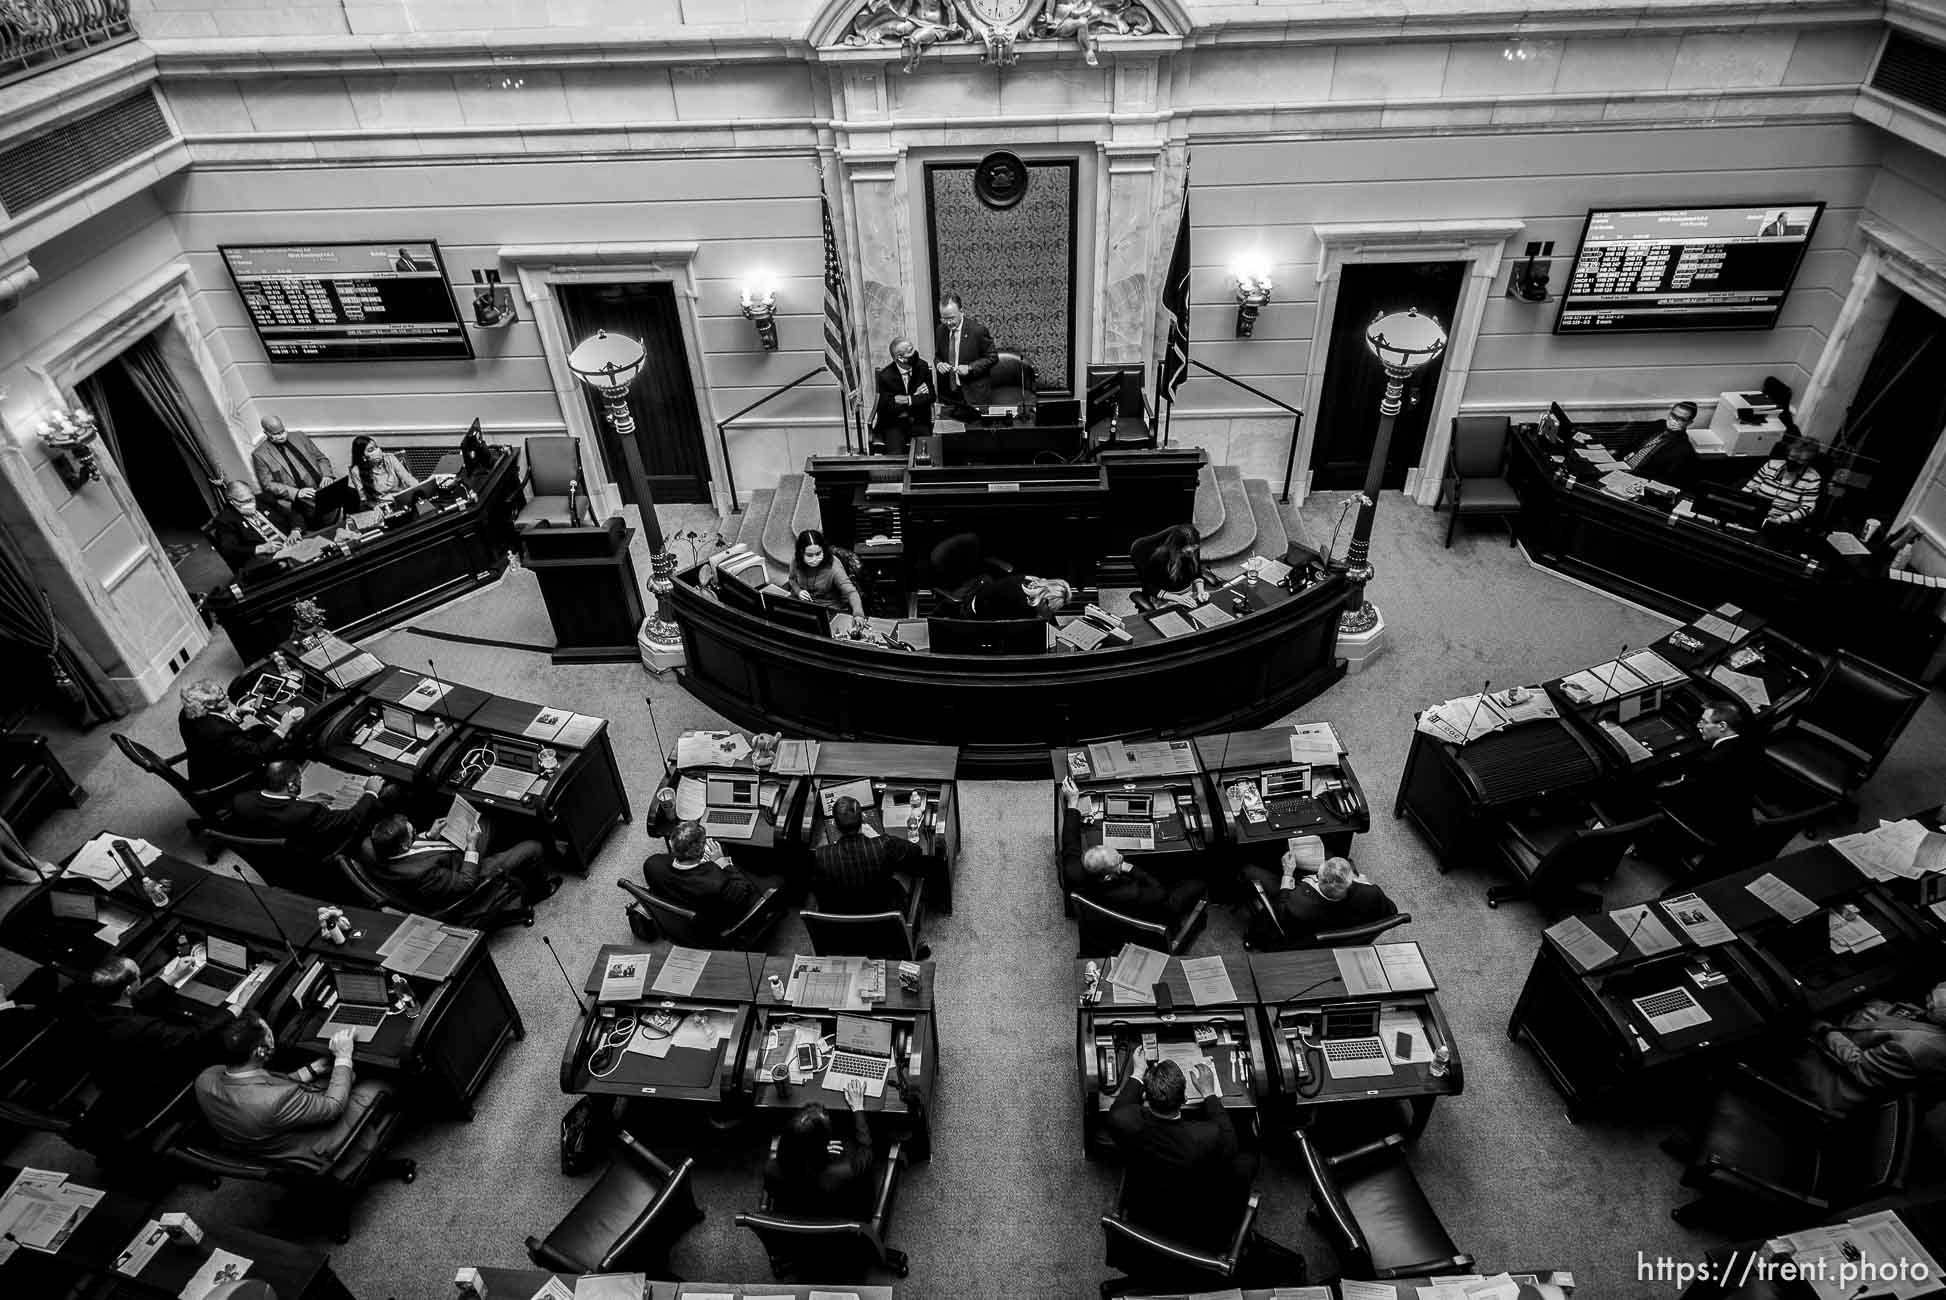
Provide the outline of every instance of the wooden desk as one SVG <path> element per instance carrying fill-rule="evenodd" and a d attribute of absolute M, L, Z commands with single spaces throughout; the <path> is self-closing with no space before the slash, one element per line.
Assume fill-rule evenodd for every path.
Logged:
<path fill-rule="evenodd" d="M 1331 856 L 1350 856 L 1353 835 L 1370 830 L 1369 804 L 1347 754 L 1341 755 L 1336 765 L 1312 765 L 1315 793 L 1320 777 L 1325 782 L 1336 780 L 1346 783 L 1355 795 L 1357 811 L 1352 817 L 1342 817 L 1313 796 L 1311 813 L 1322 820 L 1292 829 L 1279 829 L 1271 820 L 1250 821 L 1231 808 L 1224 789 L 1234 781 L 1260 777 L 1266 769 L 1292 766 L 1289 741 L 1294 728 L 1285 727 L 1198 737 L 1193 742 L 1204 770 L 1209 774 L 1214 789 L 1213 807 L 1226 836 L 1240 848 L 1264 850 L 1256 857 L 1269 859 L 1267 865 L 1281 857 L 1286 840 L 1293 835 L 1317 835 Z"/>
<path fill-rule="evenodd" d="M 1712 1248 L 1704 1254 L 1711 1273 L 1683 1290 L 1681 1300 L 1816 1300 L 1817 1292 L 1805 1279 L 1752 1268 L 1753 1259 L 1777 1261 L 1788 1257 L 1768 1251 L 1767 1243 L 1785 1234 L 1780 1232 Z M 1907 1195 L 1871 1203 L 1873 1210 L 1892 1210 L 1936 1263 L 1946 1262 L 1946 1199 L 1931 1195 Z M 1946 1277 L 1934 1276 L 1931 1286 L 1913 1290 L 1914 1297 L 1934 1296 L 1946 1291 Z M 1853 1209 L 1825 1220 L 1824 1224 L 1839 1225 L 1862 1215 L 1860 1210 Z M 1890 1292 L 1875 1285 L 1870 1292 L 1881 1297 Z"/>
<path fill-rule="evenodd" d="M 733 1294 L 746 1287 L 762 1297 L 790 1297 L 794 1300 L 808 1300 L 814 1292 L 855 1294 L 859 1300 L 893 1300 L 894 1290 L 891 1286 L 827 1283 L 814 1286 L 779 1282 L 677 1282 L 649 1279 L 643 1300 L 675 1300 L 684 1292 L 711 1291 Z M 543 1270 L 482 1267 L 478 1270 L 487 1286 L 490 1299 L 528 1300 L 551 1278 L 557 1278 L 573 1290 L 577 1275 L 552 1273 Z"/>
<path fill-rule="evenodd" d="M 1442 874 L 1456 862 L 1477 860 L 1488 851 L 1484 838 L 1495 822 L 1543 798 L 1587 789 L 1606 771 L 1604 759 L 1577 727 L 1560 719 L 1541 719 L 1477 738 L 1460 747 L 1414 729 L 1394 807 L 1394 817 L 1408 817 L 1435 850 L 1437 865 Z"/>
<path fill-rule="evenodd" d="M 253 574 L 239 584 L 240 596 L 222 588 L 211 596 L 209 608 L 245 662 L 265 654 L 291 635 L 291 606 L 300 599 L 314 599 L 324 611 L 328 628 L 354 641 L 493 581 L 503 572 L 515 540 L 511 521 L 524 500 L 516 454 L 501 448 L 493 465 L 469 481 L 477 494 L 476 502 L 398 525 L 356 544 L 349 554 L 258 576 Z"/>
<path fill-rule="evenodd" d="M 164 854 L 144 870 L 168 886 L 169 902 L 159 907 L 151 902 L 136 881 L 125 880 L 105 894 L 93 884 L 66 872 L 79 848 L 60 863 L 63 874 L 35 885 L 0 920 L 0 946 L 36 963 L 49 965 L 80 980 L 116 952 L 145 943 L 174 910 L 211 876 L 201 867 Z M 139 919 L 114 945 L 95 937 L 99 921 L 54 917 L 52 896 L 56 892 L 97 898 Z"/>
<path fill-rule="evenodd" d="M 958 749 L 948 746 L 832 742 L 821 745 L 804 802 L 797 838 L 813 852 L 836 837 L 823 811 L 821 791 L 829 786 L 864 778 L 873 779 L 875 801 L 865 812 L 879 833 L 906 836 L 909 794 L 914 788 L 926 792 L 932 805 L 928 825 L 921 828 L 915 844 L 925 859 L 926 908 L 946 913 L 953 911 L 953 871 L 960 845 L 958 789 L 954 776 L 958 763 Z M 889 810 L 892 824 L 889 832 L 884 822 Z"/>
<path fill-rule="evenodd" d="M 759 953 L 710 951 L 704 971 L 691 993 L 677 997 L 653 989 L 672 945 L 605 944 L 584 983 L 585 1000 L 564 1049 L 559 1075 L 563 1093 L 649 1098 L 659 1101 L 722 1103 L 737 1095 L 740 1066 L 751 1029 L 755 993 L 762 964 Z M 625 1041 L 608 1042 L 620 1014 L 660 1010 L 728 1016 L 731 1029 L 715 1051 L 673 1046 L 663 1058 L 622 1050 Z M 611 957 L 640 954 L 647 962 L 643 997 L 628 1004 L 601 1004 L 597 996 Z M 593 1060 L 605 1045 L 602 1062 Z"/>
<path fill-rule="evenodd" d="M 750 836 L 743 838 L 720 837 L 718 842 L 734 864 L 751 874 L 774 878 L 801 877 L 807 848 L 797 832 L 810 779 L 800 775 L 779 775 L 770 769 L 758 770 L 747 753 L 737 764 L 711 764 L 684 769 L 676 767 L 674 753 L 665 757 L 666 771 L 652 802 L 652 819 L 646 829 L 652 835 L 666 837 L 676 826 L 673 797 L 664 800 L 663 789 L 673 792 L 684 777 L 706 782 L 711 776 L 758 780 L 758 817 Z"/>

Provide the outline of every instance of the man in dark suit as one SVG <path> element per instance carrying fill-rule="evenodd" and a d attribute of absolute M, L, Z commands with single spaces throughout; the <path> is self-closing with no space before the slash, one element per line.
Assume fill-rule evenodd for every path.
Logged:
<path fill-rule="evenodd" d="M 1242 873 L 1250 884 L 1262 887 L 1270 898 L 1286 941 L 1307 940 L 1321 931 L 1342 929 L 1393 916 L 1398 909 L 1381 888 L 1356 872 L 1345 858 L 1329 858 L 1313 872 L 1306 871 L 1298 862 L 1294 850 L 1284 855 L 1281 877 L 1275 879 L 1262 867 L 1245 866 Z"/>
<path fill-rule="evenodd" d="M 179 729 L 185 748 L 187 772 L 192 783 L 200 787 L 219 786 L 260 770 L 265 763 L 284 754 L 288 732 L 306 715 L 303 706 L 293 706 L 274 724 L 264 722 L 254 712 L 233 702 L 222 684 L 206 677 L 183 687 Z"/>
<path fill-rule="evenodd" d="M 1756 765 L 1752 760 L 1751 746 L 1733 730 L 1737 714 L 1725 704 L 1706 707 L 1696 722 L 1696 732 L 1708 747 L 1689 761 L 1682 774 L 1659 785 L 1655 798 L 1674 826 L 1671 832 L 1681 832 L 1713 845 L 1734 842 L 1750 829 Z"/>
<path fill-rule="evenodd" d="M 982 323 L 964 312 L 962 301 L 957 293 L 946 293 L 941 300 L 935 338 L 935 371 L 939 378 L 940 396 L 956 407 L 984 407 L 990 400 L 990 382 L 988 378 L 998 359 L 998 350 L 990 332 Z"/>
<path fill-rule="evenodd" d="M 482 856 L 491 832 L 486 818 L 481 816 L 463 852 L 443 836 L 443 821 L 435 823 L 424 837 L 416 835 L 411 822 L 404 816 L 394 815 L 381 818 L 370 831 L 370 870 L 374 880 L 391 893 L 429 911 L 439 911 L 473 893 L 482 880 L 505 876 L 517 890 L 520 900 L 529 905 L 550 897 L 560 884 L 560 877 L 545 874 L 545 846 L 539 840 L 522 840 L 502 851 Z"/>
<path fill-rule="evenodd" d="M 642 869 L 647 884 L 658 896 L 697 913 L 699 924 L 720 933 L 748 913 L 771 883 L 746 876 L 706 834 L 698 821 L 680 822 L 666 837 L 667 852 L 648 856 Z"/>
<path fill-rule="evenodd" d="M 226 563 L 239 576 L 250 570 L 270 565 L 279 550 L 300 536 L 295 520 L 289 512 L 270 498 L 260 499 L 250 485 L 238 479 L 225 484 L 225 505 L 216 515 L 210 529 L 212 543 Z"/>
<path fill-rule="evenodd" d="M 232 803 L 234 833 L 249 836 L 286 839 L 300 856 L 319 862 L 365 832 L 377 819 L 382 810 L 378 790 L 383 780 L 375 775 L 367 780 L 367 791 L 349 808 L 338 810 L 301 797 L 304 762 L 280 759 L 265 765 L 258 789 L 238 794 Z"/>
<path fill-rule="evenodd" d="M 1946 982 L 1931 988 L 1924 1007 L 1874 998 L 1847 1016 L 1838 1027 L 1822 1022 L 1812 1025 L 1814 1040 L 1841 1070 L 1868 1095 L 1882 1097 L 1898 1091 L 1918 1088 L 1932 1091 L 1946 1083 Z"/>
<path fill-rule="evenodd" d="M 820 911 L 854 915 L 904 910 L 908 900 L 907 889 L 894 873 L 900 870 L 917 871 L 922 865 L 920 851 L 905 839 L 871 832 L 870 836 L 859 800 L 845 795 L 834 801 L 831 816 L 837 839 L 814 850 L 810 885 Z"/>
<path fill-rule="evenodd" d="M 1173 926 L 1202 899 L 1207 888 L 1202 881 L 1191 879 L 1167 885 L 1124 858 L 1118 850 L 1101 845 L 1084 848 L 1083 797 L 1071 778 L 1063 781 L 1062 877 L 1064 890 L 1081 895 L 1105 907 L 1140 920 Z"/>
<path fill-rule="evenodd" d="M 156 1116 L 158 1106 L 202 1069 L 221 1058 L 223 1034 L 234 1021 L 235 1011 L 226 1007 L 202 1008 L 176 998 L 163 978 L 143 982 L 138 965 L 127 957 L 116 957 L 94 970 L 67 1027 L 76 1032 L 75 1050 L 92 1064 L 99 1093 L 69 1136 L 72 1142 L 93 1150 L 121 1141 Z"/>
<path fill-rule="evenodd" d="M 1179 1065 L 1165 1058 L 1139 1072 L 1143 1058 L 1123 1044 L 1117 1046 L 1123 1080 L 1107 1120 L 1110 1135 L 1124 1162 L 1122 1209 L 1129 1222 L 1199 1250 L 1219 1252 L 1228 1247 L 1255 1174 L 1255 1157 L 1239 1151 L 1236 1134 L 1217 1093 L 1215 1068 L 1206 1061 L 1194 1065 L 1203 1099 L 1197 1109 L 1186 1111 L 1187 1082 Z"/>
<path fill-rule="evenodd" d="M 919 363 L 914 343 L 901 336 L 891 343 L 891 362 L 877 372 L 877 402 L 874 425 L 874 441 L 882 444 L 885 454 L 905 455 L 909 439 L 930 434 L 934 396 L 932 382 L 927 370 Z"/>
<path fill-rule="evenodd" d="M 1631 473 L 1678 488 L 1687 487 L 1694 477 L 1698 458 L 1688 438 L 1687 431 L 1698 415 L 1697 403 L 1685 400 L 1673 404 L 1665 418 L 1663 428 L 1652 435 L 1626 457 L 1624 462 Z"/>

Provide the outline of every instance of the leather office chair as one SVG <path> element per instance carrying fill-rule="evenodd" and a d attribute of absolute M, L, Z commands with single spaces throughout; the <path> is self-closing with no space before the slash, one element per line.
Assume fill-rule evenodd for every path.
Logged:
<path fill-rule="evenodd" d="M 1245 947 L 1261 951 L 1276 951 L 1368 945 L 1388 931 L 1408 923 L 1412 920 L 1410 913 L 1399 912 L 1358 925 L 1320 931 L 1307 935 L 1292 933 L 1274 902 L 1260 882 L 1252 880 L 1244 903 L 1251 916 Z"/>
<path fill-rule="evenodd" d="M 320 878 L 334 882 L 328 894 L 332 901 L 348 902 L 359 906 L 425 915 L 436 920 L 492 931 L 517 923 L 531 928 L 535 919 L 534 909 L 521 900 L 519 887 L 504 876 L 484 877 L 465 895 L 436 910 L 428 910 L 424 904 L 390 892 L 368 872 L 363 858 L 369 858 L 369 838 L 361 842 L 362 854 L 333 854 Z"/>
<path fill-rule="evenodd" d="M 303 870 L 289 841 L 283 837 L 251 836 L 210 828 L 204 832 L 205 841 L 211 850 L 231 849 L 269 884 L 278 888 L 310 892 L 314 873 Z"/>
<path fill-rule="evenodd" d="M 1791 839 L 1802 829 L 1839 813 L 1842 800 L 1813 797 L 1793 808 L 1757 800 L 1747 823 L 1728 833 L 1719 828 L 1699 825 L 1680 809 L 1661 804 L 1663 820 L 1658 829 L 1664 844 L 1672 850 L 1673 863 L 1693 881 L 1713 879 L 1780 856 Z"/>
<path fill-rule="evenodd" d="M 1448 459 L 1435 509 L 1450 497 L 1451 514 L 1445 544 L 1450 549 L 1460 517 L 1496 517 L 1507 521 L 1519 515 L 1520 503 L 1505 476 L 1511 421 L 1507 416 L 1457 416 L 1452 419 Z M 1517 540 L 1510 524 L 1509 539 L 1511 546 Z"/>
<path fill-rule="evenodd" d="M 695 1200 L 691 1179 L 693 1158 L 673 1168 L 625 1130 L 617 1132 L 613 1156 L 603 1175 L 545 1238 L 526 1237 L 526 1250 L 535 1267 L 565 1273 L 646 1272 L 655 1276 L 666 1272 L 668 1250 L 683 1233 L 706 1216 Z"/>
<path fill-rule="evenodd" d="M 1142 920 L 1111 909 L 1079 893 L 1070 894 L 1070 902 L 1079 927 L 1079 957 L 1106 957 L 1118 953 L 1124 944 L 1130 942 L 1176 955 L 1187 947 L 1205 920 L 1208 900 L 1200 899 L 1172 926 Z"/>
<path fill-rule="evenodd" d="M 844 914 L 805 909 L 800 911 L 814 954 L 834 954 L 916 962 L 930 957 L 930 948 L 919 939 L 924 910 L 924 881 L 912 881 L 905 910 L 859 914 Z"/>
<path fill-rule="evenodd" d="M 952 535 L 937 543 L 929 553 L 928 560 L 932 597 L 936 603 L 932 613 L 944 617 L 963 616 L 966 612 L 965 604 L 981 577 L 989 573 L 998 575 L 1013 572 L 1013 566 L 1006 561 L 986 557 L 978 534 L 968 532 Z"/>
<path fill-rule="evenodd" d="M 535 524 L 543 520 L 558 525 L 567 523 L 569 516 L 569 484 L 580 478 L 577 439 L 565 436 L 528 437 L 524 442 L 527 473 L 526 488 L 528 500 L 515 519 L 516 526 Z"/>
<path fill-rule="evenodd" d="M 58 1017 L 52 1016 L 26 1030 L 0 1050 L 0 1124 L 65 1136 L 86 1110 L 85 1095 L 92 1078 L 93 1064 L 84 1053 L 72 1050 L 72 1037 Z M 13 1015 L 23 1017 L 32 1013 L 17 1010 Z"/>
<path fill-rule="evenodd" d="M 1876 666 L 1847 651 L 1837 652 L 1823 677 L 1801 702 L 1788 723 L 1774 732 L 1763 748 L 1765 766 L 1825 797 L 1839 799 L 1848 816 L 1857 813 L 1855 793 L 1876 770 L 1924 701 L 1926 688 Z"/>
<path fill-rule="evenodd" d="M 1866 1104 L 1842 1114 L 1828 1109 L 1750 1070 L 1739 1068 L 1732 1073 L 1690 1141 L 1665 1146 L 1688 1162 L 1681 1184 L 1702 1194 L 1671 1212 L 1674 1221 L 1691 1227 L 1708 1221 L 1714 1211 L 1748 1217 L 1768 1235 L 1824 1220 L 1852 1206 L 1895 1192 L 1903 1188 L 1921 1115 L 1915 1099 L 1907 1093 Z"/>
<path fill-rule="evenodd" d="M 1403 1140 L 1395 1134 L 1335 1156 L 1325 1156 L 1301 1129 L 1295 1135 L 1310 1186 L 1312 1206 L 1307 1215 L 1333 1248 L 1345 1277 L 1379 1280 L 1471 1271 L 1472 1257 L 1459 1251 L 1405 1161 Z"/>
<path fill-rule="evenodd" d="M 1577 808 L 1565 814 L 1534 820 L 1517 817 L 1502 822 L 1491 841 L 1505 864 L 1520 878 L 1519 883 L 1492 886 L 1486 898 L 1490 909 L 1511 899 L 1532 898 L 1551 914 L 1561 903 L 1581 913 L 1600 908 L 1600 894 L 1576 886 L 1611 877 L 1633 840 L 1659 820 L 1660 814 L 1654 812 L 1628 820 L 1589 827 L 1585 809 Z"/>
<path fill-rule="evenodd" d="M 210 828 L 220 826 L 229 820 L 231 800 L 256 781 L 255 773 L 247 773 L 221 785 L 206 787 L 194 786 L 176 766 L 185 760 L 186 753 L 180 753 L 165 759 L 152 750 L 122 733 L 111 733 L 111 738 L 119 750 L 140 769 L 167 782 L 191 808 L 193 815 L 185 824 L 190 833 L 200 837 Z M 214 862 L 217 855 L 216 845 L 206 848 L 206 862 Z"/>
<path fill-rule="evenodd" d="M 909 1267 L 905 1253 L 886 1244 L 896 1190 L 905 1158 L 903 1144 L 895 1141 L 885 1155 L 871 1214 L 865 1219 L 832 1219 L 789 1216 L 772 1211 L 767 1193 L 756 1212 L 737 1214 L 733 1222 L 754 1232 L 763 1243 L 774 1277 L 843 1284 L 863 1282 L 874 1269 L 888 1270 L 898 1277 L 906 1277 Z"/>
<path fill-rule="evenodd" d="M 989 389 L 988 406 L 1010 406 L 1024 408 L 1034 405 L 1037 391 L 1037 379 L 1034 367 L 1017 353 L 1000 351 L 993 367 L 988 375 Z"/>
<path fill-rule="evenodd" d="M 625 878 L 615 883 L 634 900 L 625 909 L 632 933 L 649 942 L 659 935 L 683 946 L 735 950 L 762 949 L 764 936 L 780 920 L 785 905 L 776 886 L 765 889 L 744 914 L 720 933 L 702 924 L 696 912 L 655 894 L 646 884 Z"/>
<path fill-rule="evenodd" d="M 1250 1193 L 1230 1243 L 1222 1254 L 1214 1255 L 1190 1247 L 1128 1222 L 1121 1207 L 1099 1219 L 1105 1236 L 1105 1264 L 1125 1275 L 1103 1281 L 1098 1290 L 1103 1299 L 1129 1294 L 1132 1287 L 1148 1288 L 1159 1285 L 1199 1290 L 1234 1281 L 1253 1230 L 1260 1203 L 1260 1193 Z"/>

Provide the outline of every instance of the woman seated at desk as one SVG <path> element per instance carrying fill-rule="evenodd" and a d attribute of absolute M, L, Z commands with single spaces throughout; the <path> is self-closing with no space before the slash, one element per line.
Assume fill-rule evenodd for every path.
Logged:
<path fill-rule="evenodd" d="M 352 443 L 352 461 L 355 471 L 353 482 L 363 508 L 368 510 L 384 506 L 396 495 L 422 486 L 422 482 L 411 474 L 395 454 L 384 451 L 377 440 L 367 435 L 358 435 Z M 454 481 L 454 475 L 435 474 L 430 481 L 436 486 L 444 487 Z"/>
<path fill-rule="evenodd" d="M 1163 599 L 1186 605 L 1200 604 L 1204 598 L 1204 585 L 1208 579 L 1200 558 L 1201 536 L 1192 524 L 1180 524 L 1138 539 L 1131 546 L 1130 556 L 1142 594 L 1152 599 Z"/>
<path fill-rule="evenodd" d="M 1820 444 L 1808 438 L 1800 438 L 1789 442 L 1784 459 L 1769 459 L 1743 487 L 1741 491 L 1766 498 L 1771 505 L 1764 524 L 1771 527 L 1803 523 L 1815 506 L 1823 487 L 1822 477 L 1813 464 L 1821 449 Z"/>
<path fill-rule="evenodd" d="M 863 1219 L 871 1214 L 874 1192 L 872 1143 L 863 1108 L 864 1086 L 861 1080 L 846 1080 L 844 1094 L 851 1111 L 853 1135 L 849 1142 L 837 1136 L 831 1116 L 822 1103 L 809 1103 L 795 1113 L 778 1138 L 775 1155 L 766 1165 L 763 1176 L 771 1211 L 786 1215 L 834 1219 Z"/>
<path fill-rule="evenodd" d="M 805 530 L 796 537 L 794 557 L 784 586 L 791 595 L 840 612 L 849 612 L 854 618 L 863 619 L 865 615 L 861 597 L 844 565 L 833 552 L 822 533 L 816 530 Z"/>
<path fill-rule="evenodd" d="M 1009 572 L 980 575 L 961 605 L 966 616 L 978 619 L 1041 619 L 1052 622 L 1072 598 L 1072 587 L 1064 580 Z"/>

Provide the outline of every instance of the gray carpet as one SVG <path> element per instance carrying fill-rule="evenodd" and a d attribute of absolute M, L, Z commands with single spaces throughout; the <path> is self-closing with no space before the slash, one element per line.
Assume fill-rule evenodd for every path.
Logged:
<path fill-rule="evenodd" d="M 1675 1227 L 1666 1215 L 1679 1198 L 1675 1166 L 1653 1148 L 1660 1129 L 1640 1121 L 1571 1125 L 1531 1056 L 1504 1037 L 1506 1019 L 1536 948 L 1540 923 L 1530 907 L 1484 908 L 1485 872 L 1463 869 L 1441 877 L 1417 836 L 1389 815 L 1415 708 L 1479 686 L 1534 682 L 1659 636 L 1665 622 L 1533 570 L 1498 530 L 1481 529 L 1442 549 L 1445 520 L 1388 494 L 1379 519 L 1373 590 L 1391 632 L 1385 655 L 1293 716 L 1336 723 L 1374 804 L 1374 830 L 1356 846 L 1357 861 L 1416 917 L 1408 931 L 1428 952 L 1466 1064 L 1466 1094 L 1441 1102 L 1412 1162 L 1457 1241 L 1490 1267 L 1525 1263 L 1572 1266 L 1589 1297 L 1651 1294 L 1633 1281 L 1637 1252 L 1692 1258 L 1710 1241 Z M 1097 1218 L 1113 1196 L 1113 1172 L 1081 1158 L 1073 1066 L 1072 925 L 1062 917 L 1052 879 L 1048 789 L 1041 783 L 967 785 L 956 915 L 932 922 L 942 1046 L 934 1160 L 907 1175 L 892 1234 L 914 1263 L 901 1295 L 987 1297 L 1088 1295 L 1103 1274 Z M 357 1216 L 353 1242 L 334 1251 L 334 1266 L 363 1300 L 445 1296 L 456 1265 L 523 1263 L 522 1237 L 550 1226 L 587 1185 L 557 1173 L 558 1063 L 570 1016 L 568 994 L 538 938 L 549 934 L 578 982 L 602 942 L 627 939 L 616 881 L 653 847 L 636 821 L 614 835 L 588 881 L 570 881 L 535 928 L 497 935 L 492 950 L 525 1015 L 529 1038 L 512 1046 L 482 1093 L 475 1122 L 424 1124 L 405 1148 L 422 1162 L 417 1184 L 380 1186 Z M 665 744 L 682 728 L 719 723 L 671 678 L 652 680 L 631 666 L 551 667 L 543 655 L 446 642 L 399 631 L 375 645 L 380 656 L 410 664 L 436 654 L 441 673 L 500 692 L 606 716 L 638 810 L 660 776 L 646 695 Z M 673 1268 L 687 1278 L 763 1279 L 764 1255 L 730 1217 L 753 1202 L 763 1136 L 648 1123 L 639 1135 L 669 1155 L 697 1154 L 706 1220 L 676 1248 Z M 57 816 L 35 838 L 41 852 L 57 856 L 103 824 L 190 852 L 177 809 L 158 787 L 136 779 L 98 733 L 61 746 L 94 796 L 80 813 Z M 1946 711 L 1934 696 L 1866 794 L 1868 817 L 1936 801 L 1946 753 Z M 514 572 L 498 587 L 418 620 L 419 626 L 516 642 L 552 640 L 529 574 Z M 1306 1253 L 1316 1274 L 1333 1271 L 1328 1253 L 1303 1225 L 1301 1180 L 1286 1155 L 1271 1153 L 1260 1177 L 1266 1232 Z M 314 1230 L 281 1199 L 244 1184 L 209 1192 L 185 1184 L 171 1204 L 305 1238 Z M 89 1174 L 92 1164 L 51 1139 L 24 1137 L 9 1158 Z M 1287 514 L 1292 535 L 1321 547 L 1333 531 L 1339 496 Z M 165 752 L 176 748 L 173 699 L 123 725 Z M 1644 896 L 1660 882 L 1631 864 L 1609 889 L 1614 902 Z M 1195 950 L 1235 946 L 1235 923 L 1219 913 Z M 222 676 L 237 667 L 225 644 L 209 650 L 196 670 Z M 793 919 L 771 943 L 788 953 L 803 937 Z"/>

